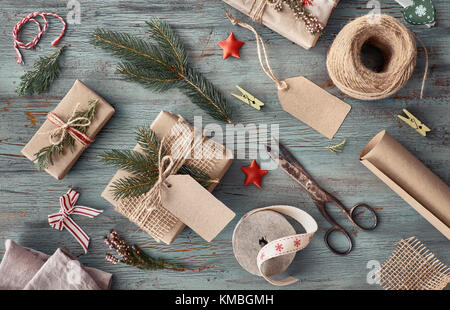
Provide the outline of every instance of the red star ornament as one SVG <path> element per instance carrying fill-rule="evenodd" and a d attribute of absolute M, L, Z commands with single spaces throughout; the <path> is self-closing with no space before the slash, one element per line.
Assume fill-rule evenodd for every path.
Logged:
<path fill-rule="evenodd" d="M 256 160 L 253 160 L 250 166 L 242 167 L 241 168 L 242 171 L 246 174 L 246 178 L 244 184 L 245 186 L 251 184 L 253 184 L 260 188 L 261 188 L 261 180 L 264 175 L 268 173 L 268 171 L 266 170 L 260 169 L 259 165 L 257 164 Z"/>
<path fill-rule="evenodd" d="M 218 42 L 218 44 L 223 50 L 223 59 L 225 59 L 231 56 L 238 58 L 240 58 L 239 50 L 241 46 L 245 44 L 245 42 L 240 41 L 236 39 L 233 32 L 232 32 L 226 40 Z"/>

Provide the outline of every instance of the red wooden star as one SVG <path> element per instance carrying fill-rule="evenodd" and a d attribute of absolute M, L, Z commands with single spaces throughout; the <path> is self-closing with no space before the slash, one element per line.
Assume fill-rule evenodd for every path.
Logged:
<path fill-rule="evenodd" d="M 218 42 L 218 44 L 223 50 L 223 59 L 225 59 L 231 56 L 238 58 L 240 58 L 239 51 L 240 47 L 246 43 L 238 40 L 237 40 L 232 32 L 228 38 L 226 40 Z"/>
<path fill-rule="evenodd" d="M 241 168 L 242 171 L 246 174 L 246 178 L 244 184 L 245 185 L 253 184 L 260 188 L 261 188 L 261 180 L 264 175 L 268 173 L 268 171 L 266 170 L 260 169 L 259 165 L 257 164 L 256 160 L 253 160 L 250 166 L 242 167 Z"/>

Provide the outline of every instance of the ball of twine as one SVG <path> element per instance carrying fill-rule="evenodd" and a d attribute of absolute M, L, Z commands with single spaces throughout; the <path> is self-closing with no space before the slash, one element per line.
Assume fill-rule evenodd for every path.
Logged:
<path fill-rule="evenodd" d="M 416 63 L 417 53 L 414 34 L 394 18 L 388 15 L 381 14 L 376 22 L 371 23 L 371 19 L 367 16 L 359 17 L 345 26 L 339 33 L 330 47 L 327 57 L 327 67 L 329 75 L 334 83 L 342 92 L 356 99 L 369 100 L 376 100 L 388 97 L 401 89 L 412 75 Z M 379 49 L 384 56 L 384 65 L 380 72 L 376 72 L 366 67 L 361 61 L 361 50 L 364 44 L 369 44 Z"/>

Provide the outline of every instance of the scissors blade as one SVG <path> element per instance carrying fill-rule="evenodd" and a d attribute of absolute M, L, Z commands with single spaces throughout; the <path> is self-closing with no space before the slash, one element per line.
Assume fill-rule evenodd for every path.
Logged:
<path fill-rule="evenodd" d="M 318 201 L 322 201 L 326 199 L 322 189 L 318 185 L 295 158 L 282 144 L 278 143 L 279 147 L 279 153 L 268 145 L 266 145 L 266 149 L 271 159 L 275 161 L 285 173 L 287 173 L 290 177 L 304 188 L 310 195 L 313 200 Z"/>

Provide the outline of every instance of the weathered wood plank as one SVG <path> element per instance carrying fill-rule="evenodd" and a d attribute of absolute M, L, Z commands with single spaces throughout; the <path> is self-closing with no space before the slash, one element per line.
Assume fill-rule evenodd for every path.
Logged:
<path fill-rule="evenodd" d="M 305 51 L 262 25 L 254 26 L 266 41 L 273 69 L 281 79 L 302 74 L 352 105 L 352 110 L 334 140 L 349 139 L 343 154 L 335 155 L 322 148 L 331 142 L 284 112 L 279 106 L 275 87 L 259 67 L 255 51 L 256 43 L 252 34 L 244 29 L 233 27 L 224 16 L 224 9 L 232 10 L 221 1 L 191 0 L 81 1 L 82 21 L 80 25 L 70 25 L 63 41 L 69 47 L 62 58 L 63 72 L 47 95 L 19 99 L 14 92 L 20 77 L 37 58 L 54 50 L 50 43 L 60 30 L 60 25 L 52 20 L 36 51 L 24 51 L 25 67 L 15 64 L 11 30 L 17 21 L 35 10 L 54 11 L 66 16 L 66 2 L 50 0 L 42 1 L 4 0 L 0 9 L 0 45 L 2 52 L 0 66 L 0 255 L 4 249 L 4 240 L 10 238 L 26 246 L 50 253 L 60 246 L 80 255 L 81 250 L 69 233 L 51 230 L 45 217 L 58 209 L 58 198 L 71 184 L 81 190 L 80 202 L 106 211 L 95 220 L 76 218 L 92 239 L 90 252 L 80 258 L 83 263 L 114 273 L 113 289 L 199 288 L 210 289 L 268 289 L 274 287 L 242 270 L 232 254 L 231 237 L 234 226 L 243 214 L 254 208 L 275 204 L 290 204 L 308 211 L 318 221 L 320 230 L 306 251 L 300 252 L 288 272 L 303 280 L 287 289 L 379 289 L 366 283 L 367 265 L 368 260 L 384 261 L 393 249 L 392 244 L 403 237 L 417 236 L 448 265 L 450 254 L 447 239 L 358 162 L 358 155 L 365 144 L 380 130 L 386 129 L 446 182 L 450 182 L 449 114 L 450 20 L 450 2 L 435 0 L 438 22 L 435 28 L 411 27 L 424 42 L 430 54 L 430 75 L 423 100 L 417 99 L 425 62 L 421 49 L 414 75 L 404 88 L 391 98 L 376 102 L 363 102 L 344 96 L 329 80 L 325 66 L 326 52 L 334 37 L 347 22 L 368 12 L 364 1 L 342 1 L 333 14 L 323 36 L 315 48 Z M 188 228 L 172 245 L 158 244 L 117 212 L 99 196 L 114 173 L 114 169 L 100 165 L 96 156 L 109 148 L 133 148 L 133 127 L 151 123 L 162 108 L 180 114 L 190 121 L 202 112 L 177 91 L 162 94 L 153 92 L 133 83 L 125 82 L 114 73 L 117 60 L 88 43 L 89 36 L 97 25 L 149 37 L 143 25 L 151 16 L 157 16 L 171 23 L 184 39 L 191 56 L 191 63 L 223 91 L 235 109 L 234 123 L 279 124 L 282 142 L 294 153 L 318 182 L 349 206 L 356 202 L 365 201 L 378 208 L 381 226 L 371 233 L 353 231 L 356 248 L 348 257 L 332 255 L 324 245 L 322 238 L 329 225 L 320 215 L 304 192 L 280 170 L 271 171 L 263 180 L 263 189 L 242 186 L 244 177 L 240 169 L 250 160 L 237 160 L 213 193 L 237 213 L 237 218 L 211 243 L 206 243 Z M 76 78 L 81 79 L 113 104 L 117 112 L 64 180 L 58 182 L 45 173 L 40 173 L 19 153 L 50 111 L 66 93 Z M 154 255 L 193 265 L 214 265 L 218 267 L 200 272 L 145 272 L 125 266 L 109 265 L 104 261 L 105 247 L 101 238 L 112 228 L 119 230 L 129 241 L 137 243 Z M 217 42 L 226 38 L 231 31 L 247 44 L 241 49 L 241 58 L 222 61 Z M 410 128 L 399 122 L 396 116 L 405 106 L 433 129 L 428 138 L 422 138 Z M 229 96 L 237 83 L 255 94 L 266 103 L 263 113 L 252 109 Z M 382 1 L 382 12 L 401 18 L 400 7 L 395 1 Z M 332 212 L 346 228 L 352 228 L 337 211 Z M 35 30 L 31 24 L 23 34 L 29 40 Z M 203 116 L 204 125 L 212 122 L 211 117 Z M 245 18 L 234 10 L 236 16 Z"/>

